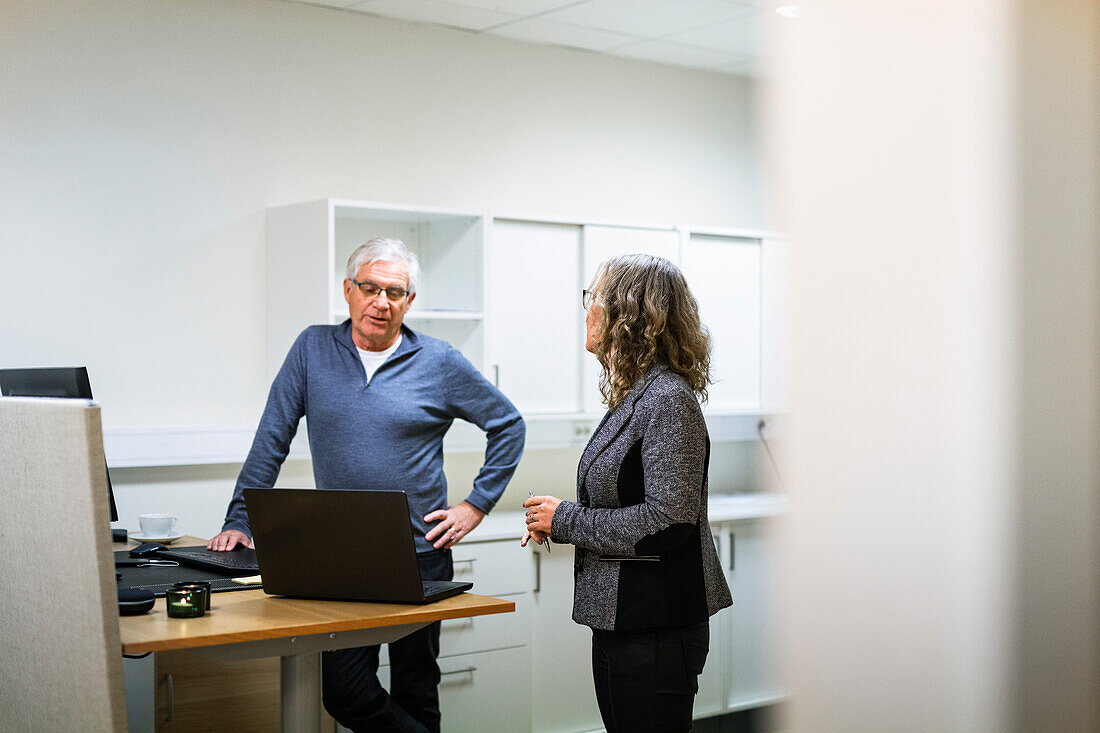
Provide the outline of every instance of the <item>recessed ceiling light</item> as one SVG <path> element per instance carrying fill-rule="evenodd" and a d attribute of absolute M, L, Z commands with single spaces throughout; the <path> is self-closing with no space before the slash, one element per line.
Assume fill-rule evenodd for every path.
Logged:
<path fill-rule="evenodd" d="M 798 18 L 799 5 L 794 5 L 787 5 L 776 7 L 775 12 L 783 17 L 792 18 Z"/>

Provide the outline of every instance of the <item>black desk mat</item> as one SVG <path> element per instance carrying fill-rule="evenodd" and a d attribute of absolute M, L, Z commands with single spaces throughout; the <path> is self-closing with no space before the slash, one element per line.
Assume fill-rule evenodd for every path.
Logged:
<path fill-rule="evenodd" d="M 117 582 L 119 589 L 128 588 L 145 589 L 153 592 L 156 597 L 162 597 L 176 582 L 202 580 L 210 582 L 212 592 L 223 592 L 263 588 L 261 584 L 251 584 L 247 585 L 233 582 L 231 578 L 258 574 L 254 571 L 232 573 L 227 571 L 222 572 L 182 565 L 176 566 L 149 565 L 143 566 L 118 565 L 119 560 L 129 563 L 139 561 L 130 557 L 127 550 L 114 551 L 116 570 L 123 574 Z"/>

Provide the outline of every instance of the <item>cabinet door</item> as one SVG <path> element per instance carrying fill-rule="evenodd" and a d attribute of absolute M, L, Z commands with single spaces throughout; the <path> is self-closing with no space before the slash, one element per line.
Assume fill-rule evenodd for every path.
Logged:
<path fill-rule="evenodd" d="M 715 382 L 710 388 L 709 408 L 715 410 L 754 410 L 761 406 L 762 286 L 762 253 L 760 240 L 692 234 L 683 251 L 683 271 L 700 307 L 700 314 L 712 337 L 712 372 Z"/>
<path fill-rule="evenodd" d="M 602 722 L 596 701 L 591 670 L 591 630 L 572 621 L 574 546 L 554 544 L 550 557 L 539 549 L 540 564 L 538 590 L 534 595 L 535 606 L 531 654 L 533 666 L 533 688 L 536 692 L 532 700 L 533 730 L 537 733 L 569 733 L 602 729 Z"/>
<path fill-rule="evenodd" d="M 762 248 L 762 329 L 762 391 L 761 398 L 763 410 L 772 413 L 784 411 L 787 407 L 786 384 L 787 371 L 786 366 L 787 351 L 786 346 L 788 327 L 787 320 L 788 308 L 787 274 L 789 270 L 790 243 L 782 238 L 763 239 Z"/>
<path fill-rule="evenodd" d="M 439 659 L 441 678 L 438 688 L 441 714 L 441 732 L 446 733 L 481 733 L 485 731 L 505 731 L 523 733 L 531 730 L 531 668 L 527 647 L 468 654 Z M 379 680 L 385 689 L 390 687 L 390 667 L 384 666 L 378 669 Z M 340 726 L 336 729 L 342 733 L 347 730 Z"/>
<path fill-rule="evenodd" d="M 778 657 L 775 576 L 776 549 L 770 540 L 768 523 L 758 521 L 733 522 L 730 529 L 730 555 L 728 559 L 728 575 L 734 602 L 730 616 L 728 709 L 743 709 L 775 701 L 783 696 Z"/>
<path fill-rule="evenodd" d="M 494 541 L 475 541 L 459 543 L 453 549 L 454 580 L 474 582 L 473 592 L 483 595 L 500 596 L 531 592 L 535 584 L 535 561 L 533 553 L 522 547 L 513 539 Z"/>
<path fill-rule="evenodd" d="M 729 637 L 730 609 L 726 608 L 720 611 L 710 618 L 710 648 L 703 672 L 699 679 L 699 687 L 694 706 L 694 716 L 701 717 L 717 714 L 724 710 L 727 694 L 727 672 L 729 661 Z M 729 543 L 729 533 L 725 526 L 712 532 L 715 545 L 720 561 L 724 563 L 728 557 Z"/>
<path fill-rule="evenodd" d="M 577 226 L 506 220 L 496 220 L 491 233 L 489 292 L 491 319 L 491 359 L 500 389 L 524 412 L 576 412 L 580 407 L 580 368 L 584 334 L 579 268 L 581 228 Z"/>
<path fill-rule="evenodd" d="M 675 230 L 648 229 L 623 227 L 591 226 L 587 224 L 584 228 L 583 257 L 583 288 L 588 288 L 600 264 L 615 256 L 634 253 L 647 254 L 663 257 L 675 263 L 680 263 L 680 233 Z M 605 408 L 598 386 L 601 369 L 595 358 L 589 355 L 582 366 L 583 372 L 583 409 L 590 412 L 603 412 Z"/>

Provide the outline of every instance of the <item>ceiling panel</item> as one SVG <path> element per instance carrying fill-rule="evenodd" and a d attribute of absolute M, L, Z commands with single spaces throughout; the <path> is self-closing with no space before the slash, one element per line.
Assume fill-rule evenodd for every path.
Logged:
<path fill-rule="evenodd" d="M 347 8 L 350 6 L 363 2 L 363 0 L 296 0 L 305 4 L 336 8 Z"/>
<path fill-rule="evenodd" d="M 650 37 L 665 35 L 728 19 L 749 12 L 745 6 L 720 0 L 665 0 L 657 1 L 621 0 L 589 0 L 584 2 L 549 12 L 541 16 L 545 20 L 595 28 L 637 36 Z"/>
<path fill-rule="evenodd" d="M 630 58 L 741 75 L 759 75 L 768 63 L 763 42 L 765 24 L 773 19 L 776 6 L 795 4 L 799 0 L 288 0 L 410 21 L 436 24 L 525 41 L 576 48 Z"/>
<path fill-rule="evenodd" d="M 464 5 L 503 12 L 522 17 L 527 17 L 543 13 L 550 10 L 574 4 L 579 0 L 452 0 L 457 4 Z"/>
<path fill-rule="evenodd" d="M 726 52 L 748 55 L 754 55 L 760 53 L 760 20 L 755 14 L 751 13 L 736 18 L 664 36 L 664 40 Z"/>
<path fill-rule="evenodd" d="M 604 51 L 641 40 L 637 37 L 596 29 L 551 22 L 538 18 L 531 18 L 500 26 L 489 31 L 495 35 L 534 42 L 566 46 L 590 50 Z"/>
<path fill-rule="evenodd" d="M 730 63 L 734 60 L 732 54 L 694 46 L 689 46 L 659 39 L 653 39 L 608 51 L 613 55 L 646 60 L 675 65 L 700 68 L 713 68 Z"/>
<path fill-rule="evenodd" d="M 448 26 L 474 30 L 481 30 L 501 24 L 520 17 L 506 12 L 434 0 L 368 0 L 349 7 L 353 10 L 404 20 L 435 23 Z"/>

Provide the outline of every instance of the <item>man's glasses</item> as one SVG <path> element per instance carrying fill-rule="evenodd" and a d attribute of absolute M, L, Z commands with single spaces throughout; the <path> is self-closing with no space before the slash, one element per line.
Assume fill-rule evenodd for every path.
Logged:
<path fill-rule="evenodd" d="M 400 287 L 383 288 L 375 283 L 369 281 L 361 282 L 352 279 L 351 282 L 359 288 L 363 295 L 370 299 L 377 297 L 380 293 L 384 292 L 387 299 L 392 302 L 400 302 L 408 295 L 408 291 Z"/>
<path fill-rule="evenodd" d="M 582 305 L 583 309 L 587 311 L 590 307 L 595 297 L 595 292 L 588 290 L 582 290 Z"/>

